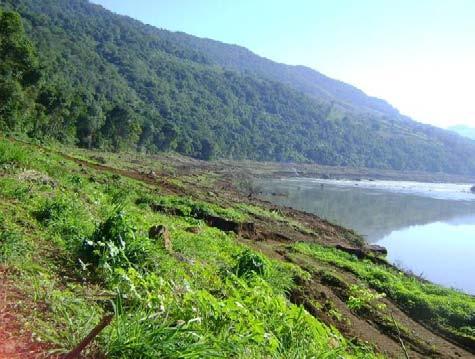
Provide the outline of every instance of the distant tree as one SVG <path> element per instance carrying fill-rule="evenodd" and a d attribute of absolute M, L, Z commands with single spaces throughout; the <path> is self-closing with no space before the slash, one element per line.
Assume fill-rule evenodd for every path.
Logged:
<path fill-rule="evenodd" d="M 21 127 L 25 116 L 31 108 L 31 103 L 25 93 L 27 88 L 37 83 L 39 79 L 39 72 L 37 68 L 37 61 L 32 44 L 28 39 L 26 35 L 19 15 L 14 12 L 2 12 L 0 11 L 0 127 L 9 130 L 14 130 Z"/>
<path fill-rule="evenodd" d="M 201 146 L 200 159 L 206 160 L 210 160 L 213 159 L 215 152 L 215 147 L 213 143 L 209 140 L 205 138 L 206 139 L 201 140 Z"/>
<path fill-rule="evenodd" d="M 155 137 L 155 143 L 157 147 L 160 151 L 174 151 L 177 147 L 177 140 L 179 135 L 179 131 L 177 127 L 170 123 L 165 123 L 158 132 Z"/>
<path fill-rule="evenodd" d="M 116 151 L 122 150 L 135 145 L 139 139 L 141 128 L 138 118 L 135 113 L 129 106 L 123 105 L 116 105 L 112 110 L 107 113 L 105 124 L 101 129 L 102 136 L 107 139 L 106 143 L 110 143 L 111 148 Z"/>
<path fill-rule="evenodd" d="M 149 120 L 146 120 L 142 126 L 142 130 L 139 138 L 138 145 L 139 146 L 141 151 L 145 151 L 147 149 L 154 147 L 153 141 L 156 131 L 155 127 L 153 122 Z"/>
<path fill-rule="evenodd" d="M 105 115 L 103 112 L 101 107 L 96 104 L 93 104 L 78 116 L 76 123 L 76 133 L 79 145 L 85 147 L 90 148 L 97 144 L 97 140 L 98 132 L 105 120 Z"/>

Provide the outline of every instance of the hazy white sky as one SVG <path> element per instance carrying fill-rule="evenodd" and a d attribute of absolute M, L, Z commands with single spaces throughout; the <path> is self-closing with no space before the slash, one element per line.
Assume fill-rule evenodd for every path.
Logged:
<path fill-rule="evenodd" d="M 307 65 L 329 76 L 353 84 L 371 95 L 386 99 L 403 113 L 419 121 L 443 127 L 461 123 L 475 126 L 475 0 L 239 0 L 92 0 L 116 12 L 128 15 L 155 26 L 245 46 L 258 54 L 280 62 Z"/>

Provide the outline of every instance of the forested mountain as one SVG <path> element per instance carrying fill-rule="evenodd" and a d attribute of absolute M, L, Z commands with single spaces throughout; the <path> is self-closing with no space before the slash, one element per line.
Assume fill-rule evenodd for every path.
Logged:
<path fill-rule="evenodd" d="M 399 116 L 399 112 L 385 101 L 377 98 L 367 96 L 364 92 L 348 84 L 330 78 L 314 70 L 304 66 L 292 66 L 278 63 L 259 56 L 244 48 L 239 46 L 226 44 L 218 41 L 196 37 L 180 32 L 172 32 L 162 31 L 160 35 L 171 41 L 184 44 L 197 51 L 205 53 L 215 63 L 228 69 L 235 70 L 261 76 L 284 83 L 312 97 L 331 101 L 342 109 L 347 109 L 351 111 L 369 112 L 379 114 L 394 116 Z"/>
<path fill-rule="evenodd" d="M 449 128 L 449 130 L 450 130 L 457 133 L 462 136 L 475 140 L 475 127 L 471 127 L 464 125 L 456 125 Z"/>
<path fill-rule="evenodd" d="M 401 115 L 384 101 L 369 97 L 352 86 L 330 79 L 308 68 L 282 65 L 259 57 L 242 48 L 159 29 L 110 12 L 85 0 L 0 0 L 4 12 L 13 10 L 21 16 L 26 33 L 2 26 L 2 45 L 9 38 L 32 47 L 25 56 L 30 60 L 28 66 L 13 77 L 11 69 L 25 65 L 10 63 L 10 69 L 2 70 L 0 127 L 5 131 L 24 132 L 35 137 L 48 137 L 82 146 L 112 149 L 136 148 L 142 151 L 174 151 L 204 159 L 220 158 L 315 162 L 324 164 L 435 171 L 475 175 L 474 142 L 447 131 L 416 123 Z M 14 48 L 6 48 L 1 54 L 12 53 L 11 57 L 22 58 Z"/>

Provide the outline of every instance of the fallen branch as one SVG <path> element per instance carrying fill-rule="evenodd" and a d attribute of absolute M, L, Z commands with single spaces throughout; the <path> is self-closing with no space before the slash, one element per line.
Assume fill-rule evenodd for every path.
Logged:
<path fill-rule="evenodd" d="M 407 350 L 401 337 L 401 333 L 398 325 L 395 319 L 394 318 L 392 312 L 391 314 L 391 318 L 397 330 L 397 332 L 398 338 L 404 353 L 406 359 L 410 359 L 409 355 L 408 354 Z"/>
<path fill-rule="evenodd" d="M 106 326 L 110 324 L 110 323 L 113 318 L 113 314 L 110 314 L 103 317 L 101 321 L 83 340 L 71 351 L 62 358 L 65 359 L 78 359 L 81 353 L 94 339 Z"/>

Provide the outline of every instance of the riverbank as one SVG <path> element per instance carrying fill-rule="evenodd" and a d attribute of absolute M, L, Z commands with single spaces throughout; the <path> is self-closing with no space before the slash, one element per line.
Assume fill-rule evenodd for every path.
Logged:
<path fill-rule="evenodd" d="M 218 168 L 222 168 L 233 167 L 250 174 L 255 177 L 264 178 L 290 178 L 294 177 L 313 178 L 340 180 L 381 180 L 408 181 L 436 183 L 470 183 L 475 184 L 475 176 L 463 175 L 457 175 L 442 173 L 434 173 L 415 171 L 402 171 L 366 168 L 360 168 L 329 166 L 310 164 L 288 163 L 260 162 L 244 161 L 217 161 L 214 165 Z"/>
<path fill-rule="evenodd" d="M 309 179 L 300 177 L 285 179 L 258 179 L 255 183 L 259 196 L 277 205 L 287 206 L 311 213 L 348 228 L 352 228 L 364 237 L 367 242 L 384 246 L 388 249 L 387 259 L 392 263 L 422 276 L 427 279 L 450 288 L 457 288 L 468 293 L 475 294 L 475 288 L 472 275 L 475 271 L 475 265 L 471 257 L 475 244 L 472 239 L 475 235 L 475 197 L 470 191 L 470 185 L 464 184 L 431 183 L 392 181 L 365 181 Z"/>
<path fill-rule="evenodd" d="M 4 272 L 21 297 L 18 310 L 12 314 L 21 328 L 51 353 L 64 353 L 72 349 L 106 313 L 113 311 L 115 318 L 87 350 L 86 356 L 97 358 L 103 355 L 113 358 L 138 356 L 197 357 L 300 357 L 324 355 L 331 357 L 400 357 L 406 350 L 412 358 L 442 357 L 447 358 L 470 357 L 474 347 L 473 318 L 475 298 L 458 292 L 444 289 L 398 271 L 366 248 L 360 235 L 310 214 L 269 204 L 241 191 L 254 171 L 243 172 L 241 163 L 207 163 L 172 155 L 154 156 L 92 152 L 73 148 L 46 148 L 0 139 L 1 222 L 2 230 L 0 258 Z"/>

